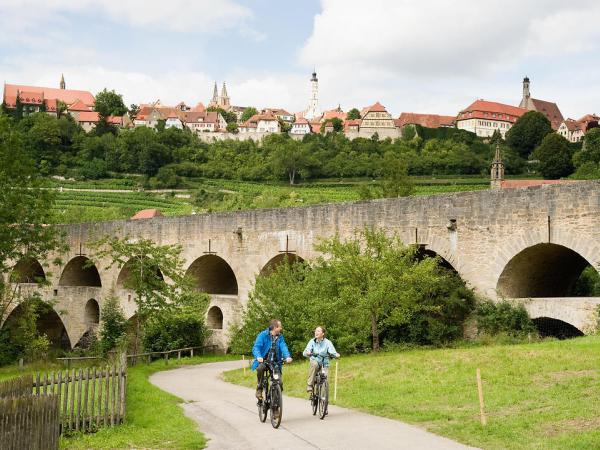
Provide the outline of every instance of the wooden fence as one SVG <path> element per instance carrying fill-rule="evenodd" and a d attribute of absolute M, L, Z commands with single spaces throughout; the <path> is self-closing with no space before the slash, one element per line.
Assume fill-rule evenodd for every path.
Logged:
<path fill-rule="evenodd" d="M 57 450 L 59 446 L 59 430 L 60 426 L 59 405 L 59 399 L 58 395 L 35 396 L 26 395 L 0 398 L 0 448 L 4 450 Z"/>
<path fill-rule="evenodd" d="M 113 367 L 81 369 L 48 374 L 41 377 L 39 373 L 33 382 L 34 395 L 41 395 L 56 394 L 60 400 L 60 417 L 61 431 L 71 430 L 87 432 L 94 431 L 101 427 L 114 426 L 123 422 L 126 410 L 126 391 L 127 373 L 125 367 Z"/>

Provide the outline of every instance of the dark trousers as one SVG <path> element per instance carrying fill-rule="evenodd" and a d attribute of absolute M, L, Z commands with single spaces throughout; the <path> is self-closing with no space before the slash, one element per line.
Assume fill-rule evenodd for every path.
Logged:
<path fill-rule="evenodd" d="M 260 363 L 257 367 L 256 372 L 257 370 L 257 388 L 261 388 L 265 373 L 267 369 L 266 365 L 264 363 Z M 283 381 L 281 376 L 280 380 L 280 384 L 283 391 Z"/>

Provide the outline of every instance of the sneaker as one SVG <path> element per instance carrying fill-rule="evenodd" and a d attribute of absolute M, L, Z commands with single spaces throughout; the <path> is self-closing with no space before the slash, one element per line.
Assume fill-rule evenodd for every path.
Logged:
<path fill-rule="evenodd" d="M 262 400 L 262 390 L 260 387 L 256 389 L 256 391 L 255 395 L 258 401 Z"/>

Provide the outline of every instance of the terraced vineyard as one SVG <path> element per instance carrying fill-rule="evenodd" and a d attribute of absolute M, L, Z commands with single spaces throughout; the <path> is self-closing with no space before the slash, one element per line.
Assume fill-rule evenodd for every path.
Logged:
<path fill-rule="evenodd" d="M 265 183 L 231 180 L 194 178 L 185 181 L 186 188 L 177 193 L 190 198 L 178 198 L 170 192 L 137 192 L 137 184 L 131 178 L 122 180 L 106 180 L 91 182 L 67 182 L 63 183 L 53 180 L 51 185 L 57 190 L 57 198 L 54 208 L 55 222 L 62 223 L 126 219 L 142 209 L 157 208 L 166 216 L 219 211 L 296 206 L 354 201 L 360 200 L 359 186 L 374 183 L 364 180 L 347 182 L 323 181 L 292 186 L 277 182 Z M 487 189 L 489 185 L 476 178 L 471 184 L 466 180 L 426 180 L 416 179 L 416 195 L 431 195 L 444 193 Z M 94 189 L 94 192 L 68 189 Z M 123 192 L 110 192 L 117 189 Z"/>

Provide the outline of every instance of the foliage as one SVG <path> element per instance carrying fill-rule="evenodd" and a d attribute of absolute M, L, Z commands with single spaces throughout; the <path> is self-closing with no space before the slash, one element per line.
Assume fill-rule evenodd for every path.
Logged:
<path fill-rule="evenodd" d="M 485 300 L 479 301 L 475 309 L 474 313 L 477 323 L 478 333 L 493 335 L 504 333 L 512 335 L 533 334 L 537 334 L 537 330 L 529 316 L 523 305 L 519 304 L 514 304 L 507 300 L 503 300 L 496 302 Z"/>
<path fill-rule="evenodd" d="M 570 295 L 574 297 L 600 297 L 600 275 L 594 267 L 588 265 L 584 270 L 576 282 L 572 292 Z"/>
<path fill-rule="evenodd" d="M 208 110 L 206 111 L 215 111 L 219 113 L 223 118 L 226 122 L 228 124 L 237 122 L 237 117 L 235 113 L 227 111 L 222 108 L 218 107 L 210 107 L 206 109 Z"/>
<path fill-rule="evenodd" d="M 252 107 L 247 107 L 243 112 L 240 119 L 240 122 L 245 122 L 255 115 L 258 114 L 258 110 L 256 108 Z"/>
<path fill-rule="evenodd" d="M 311 165 L 312 161 L 309 154 L 303 146 L 297 141 L 288 137 L 287 139 L 282 139 L 278 146 L 275 148 L 271 158 L 271 163 L 274 171 L 279 174 L 287 174 L 290 185 L 294 184 L 297 174 L 306 174 Z"/>
<path fill-rule="evenodd" d="M 227 124 L 226 128 L 227 132 L 231 133 L 235 133 L 234 134 L 238 132 L 238 126 L 237 122 L 231 122 Z"/>
<path fill-rule="evenodd" d="M 326 131 L 326 127 L 332 126 L 334 132 L 340 132 L 344 131 L 344 127 L 343 122 L 342 120 L 336 117 L 332 118 L 331 118 L 324 120 L 321 124 L 320 131 L 323 135 Z"/>
<path fill-rule="evenodd" d="M 596 179 L 600 178 L 600 128 L 596 127 L 588 131 L 584 137 L 582 148 L 573 155 L 573 163 L 577 170 L 574 175 L 575 178 L 582 179 Z"/>
<path fill-rule="evenodd" d="M 558 179 L 569 175 L 573 172 L 572 157 L 571 149 L 567 140 L 562 136 L 556 133 L 551 133 L 546 135 L 539 146 L 533 151 L 533 157 L 539 160 L 539 169 L 544 178 L 549 179 Z"/>
<path fill-rule="evenodd" d="M 105 87 L 101 92 L 97 93 L 95 97 L 95 101 L 94 110 L 98 112 L 101 117 L 105 118 L 109 116 L 122 116 L 126 114 L 128 110 L 123 101 L 122 95 L 118 94 L 113 90 L 108 91 Z"/>
<path fill-rule="evenodd" d="M 165 351 L 181 348 L 202 346 L 208 335 L 208 331 L 203 320 L 204 314 L 210 299 L 206 293 L 196 301 L 175 310 L 165 310 L 151 316 L 146 324 L 144 332 L 144 346 L 146 351 Z"/>
<path fill-rule="evenodd" d="M 408 175 L 408 166 L 404 161 L 395 156 L 392 152 L 387 152 L 382 162 L 381 172 L 382 174 L 382 192 L 384 197 L 404 197 L 413 194 L 415 190 L 414 185 Z"/>
<path fill-rule="evenodd" d="M 404 247 L 396 236 L 388 237 L 381 231 L 365 229 L 344 243 L 337 236 L 323 242 L 315 249 L 327 256 L 306 264 L 281 264 L 271 275 L 258 277 L 243 316 L 243 321 L 234 335 L 232 346 L 235 352 L 244 352 L 251 346 L 256 333 L 265 327 L 271 317 L 282 319 L 287 339 L 296 354 L 304 348 L 308 330 L 320 323 L 325 324 L 337 347 L 345 352 L 363 351 L 369 349 L 378 350 L 382 342 L 408 342 L 422 344 L 439 344 L 458 338 L 462 333 L 462 324 L 473 305 L 473 295 L 456 276 L 440 268 L 438 259 L 432 258 L 418 259 L 414 247 Z"/>
<path fill-rule="evenodd" d="M 44 183 L 24 149 L 22 135 L 12 125 L 10 118 L 0 115 L 0 273 L 10 273 L 14 263 L 24 259 L 45 260 L 49 252 L 62 249 L 59 233 L 55 227 L 45 225 L 51 221 L 51 209 L 54 198 L 53 194 L 44 187 Z M 4 319 L 9 308 L 20 301 L 18 296 L 10 295 L 11 289 L 5 289 L 4 279 L 0 277 L 0 325 Z"/>
<path fill-rule="evenodd" d="M 535 111 L 528 111 L 519 118 L 506 134 L 506 140 L 507 144 L 517 151 L 522 158 L 527 158 L 533 151 L 541 143 L 545 136 L 552 132 L 552 128 L 550 122 L 542 113 Z"/>
<path fill-rule="evenodd" d="M 346 118 L 347 120 L 351 120 L 360 119 L 361 117 L 360 111 L 356 108 L 352 108 L 352 109 L 348 111 Z"/>
<path fill-rule="evenodd" d="M 118 298 L 114 296 L 110 296 L 103 304 L 101 313 L 102 321 L 102 326 L 100 332 L 100 346 L 104 354 L 122 344 L 124 339 L 127 327 L 127 322 L 119 302 Z"/>

